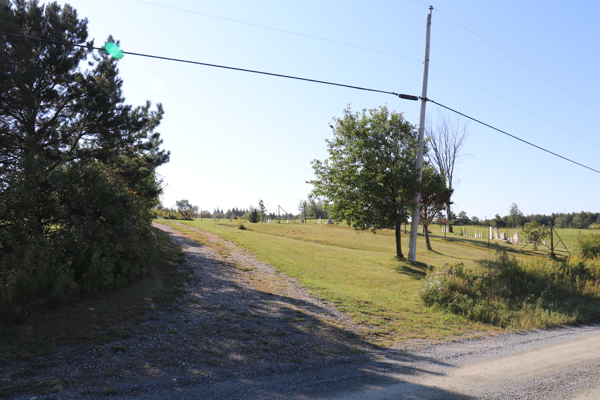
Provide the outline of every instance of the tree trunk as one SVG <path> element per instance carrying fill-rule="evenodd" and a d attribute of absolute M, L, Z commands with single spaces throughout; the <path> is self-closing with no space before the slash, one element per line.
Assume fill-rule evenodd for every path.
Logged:
<path fill-rule="evenodd" d="M 401 221 L 399 215 L 396 220 L 395 229 L 396 245 L 396 249 L 397 257 L 400 258 L 404 258 L 401 247 Z"/>
<path fill-rule="evenodd" d="M 453 230 L 451 220 L 451 207 L 449 202 L 446 206 L 447 206 L 447 210 L 448 227 L 448 231 L 449 233 L 453 233 Z"/>
<path fill-rule="evenodd" d="M 432 249 L 430 242 L 428 230 L 428 225 L 423 225 L 424 235 L 425 239 L 426 249 L 431 251 Z"/>

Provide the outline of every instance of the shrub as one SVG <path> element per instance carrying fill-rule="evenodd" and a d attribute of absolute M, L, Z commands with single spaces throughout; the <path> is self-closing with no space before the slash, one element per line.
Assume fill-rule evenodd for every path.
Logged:
<path fill-rule="evenodd" d="M 489 271 L 478 273 L 468 270 L 461 264 L 436 271 L 431 269 L 424 280 L 421 290 L 421 298 L 427 306 L 435 306 L 456 314 L 462 315 L 471 320 L 487 323 L 503 327 L 511 326 L 515 327 L 546 326 L 598 319 L 600 315 L 600 268 L 596 261 L 590 262 L 579 259 L 573 259 L 563 262 L 545 261 L 522 263 L 502 252 L 498 254 Z"/>
<path fill-rule="evenodd" d="M 256 223 L 259 222 L 260 218 L 260 214 L 258 210 L 256 209 L 251 209 L 248 213 L 247 217 L 248 221 L 252 223 Z"/>
<path fill-rule="evenodd" d="M 600 234 L 591 234 L 577 237 L 577 242 L 575 248 L 576 253 L 581 257 L 585 259 L 597 258 L 600 253 Z"/>

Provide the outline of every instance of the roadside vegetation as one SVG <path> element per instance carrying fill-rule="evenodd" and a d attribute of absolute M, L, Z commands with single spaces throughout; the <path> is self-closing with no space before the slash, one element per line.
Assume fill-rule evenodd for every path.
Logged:
<path fill-rule="evenodd" d="M 288 224 L 284 223 L 251 224 L 244 232 L 236 228 L 236 222 L 194 221 L 170 225 L 193 236 L 193 228 L 207 230 L 240 244 L 283 272 L 298 279 L 316 295 L 330 301 L 365 327 L 364 334 L 375 343 L 387 345 L 409 340 L 439 340 L 501 329 L 527 329 L 596 320 L 600 320 L 600 290 L 600 264 L 594 259 L 583 259 L 580 255 L 570 260 L 551 261 L 541 250 L 520 253 L 513 246 L 498 242 L 487 249 L 487 240 L 463 238 L 453 234 L 431 236 L 435 251 L 426 251 L 424 237 L 420 234 L 418 244 L 419 263 L 413 263 L 395 258 L 395 231 L 381 229 L 377 234 L 359 233 L 343 225 Z M 581 243 L 588 252 L 600 243 L 594 236 L 581 234 Z"/>
<path fill-rule="evenodd" d="M 505 328 L 527 329 L 600 320 L 600 262 L 596 259 L 587 260 L 577 257 L 562 261 L 544 259 L 521 261 L 500 251 L 494 260 L 488 262 L 486 270 L 472 270 L 459 263 L 447 268 L 430 268 L 421 289 L 421 297 L 426 305 L 436 307 L 458 315 L 462 315 L 473 321 L 477 321 Z"/>
<path fill-rule="evenodd" d="M 158 202 L 163 187 L 155 169 L 169 160 L 169 153 L 161 149 L 160 134 L 156 132 L 164 113 L 161 104 L 152 107 L 150 102 L 136 108 L 125 103 L 116 60 L 105 54 L 97 54 L 88 42 L 87 19 L 80 19 L 72 6 L 53 3 L 41 5 L 36 1 L 3 1 L 0 10 L 0 31 L 69 43 L 73 46 L 4 37 L 0 40 L 0 132 L 0 329 L 27 320 L 40 311 L 57 308 L 140 279 L 156 241 L 151 229 L 151 210 Z M 116 41 L 109 35 L 107 43 Z"/>
<path fill-rule="evenodd" d="M 52 353 L 57 346 L 74 343 L 104 344 L 130 336 L 131 325 L 145 319 L 145 314 L 155 308 L 167 305 L 181 293 L 181 289 L 185 276 L 175 270 L 183 261 L 183 253 L 170 239 L 167 234 L 157 229 L 151 229 L 157 245 L 149 255 L 147 262 L 144 266 L 141 280 L 109 292 L 94 296 L 56 310 L 32 313 L 26 322 L 3 328 L 0 337 L 0 361 L 4 362 L 16 359 L 30 359 L 39 355 Z"/>

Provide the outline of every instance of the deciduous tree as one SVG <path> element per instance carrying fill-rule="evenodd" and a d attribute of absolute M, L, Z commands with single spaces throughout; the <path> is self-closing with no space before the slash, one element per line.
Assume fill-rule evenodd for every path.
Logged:
<path fill-rule="evenodd" d="M 315 160 L 311 163 L 317 178 L 311 182 L 314 186 L 313 195 L 324 197 L 329 204 L 330 215 L 337 220 L 346 222 L 357 230 L 370 230 L 374 232 L 379 229 L 394 228 L 396 237 L 396 255 L 402 259 L 400 224 L 406 221 L 413 206 L 412 202 L 417 186 L 416 150 L 418 137 L 415 127 L 404 119 L 403 114 L 389 111 L 386 106 L 354 113 L 349 108 L 345 110 L 343 118 L 334 118 L 333 140 L 327 140 L 329 158 L 323 161 Z"/>
<path fill-rule="evenodd" d="M 459 118 L 453 119 L 446 114 L 440 113 L 434 126 L 431 118 L 427 121 L 425 129 L 429 148 L 428 157 L 438 170 L 447 180 L 447 187 L 452 190 L 455 178 L 455 166 L 457 161 L 463 156 L 462 151 L 468 135 L 467 123 Z M 446 206 L 447 218 L 452 223 L 453 219 L 451 216 L 451 202 L 449 201 Z M 450 223 L 448 231 L 453 232 L 452 226 Z"/>
<path fill-rule="evenodd" d="M 423 227 L 426 247 L 428 251 L 432 249 L 429 237 L 428 227 L 434 220 L 437 214 L 445 208 L 452 194 L 452 190 L 447 188 L 445 179 L 437 172 L 435 168 L 430 165 L 425 165 L 423 169 L 420 206 L 420 222 Z"/>

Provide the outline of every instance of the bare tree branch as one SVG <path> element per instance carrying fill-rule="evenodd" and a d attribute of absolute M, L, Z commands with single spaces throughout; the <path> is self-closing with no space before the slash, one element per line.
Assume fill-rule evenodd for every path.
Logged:
<path fill-rule="evenodd" d="M 465 155 L 462 150 L 468 136 L 468 122 L 459 116 L 451 117 L 446 113 L 439 111 L 435 125 L 430 117 L 426 122 L 425 131 L 428 141 L 428 148 L 429 146 L 428 158 L 437 169 L 440 174 L 446 179 L 449 189 L 452 190 L 455 179 L 454 175 L 456 162 Z M 452 202 L 450 200 L 447 204 L 447 219 L 451 221 L 451 213 L 450 206 Z M 450 225 L 450 232 L 452 232 L 452 226 Z"/>

